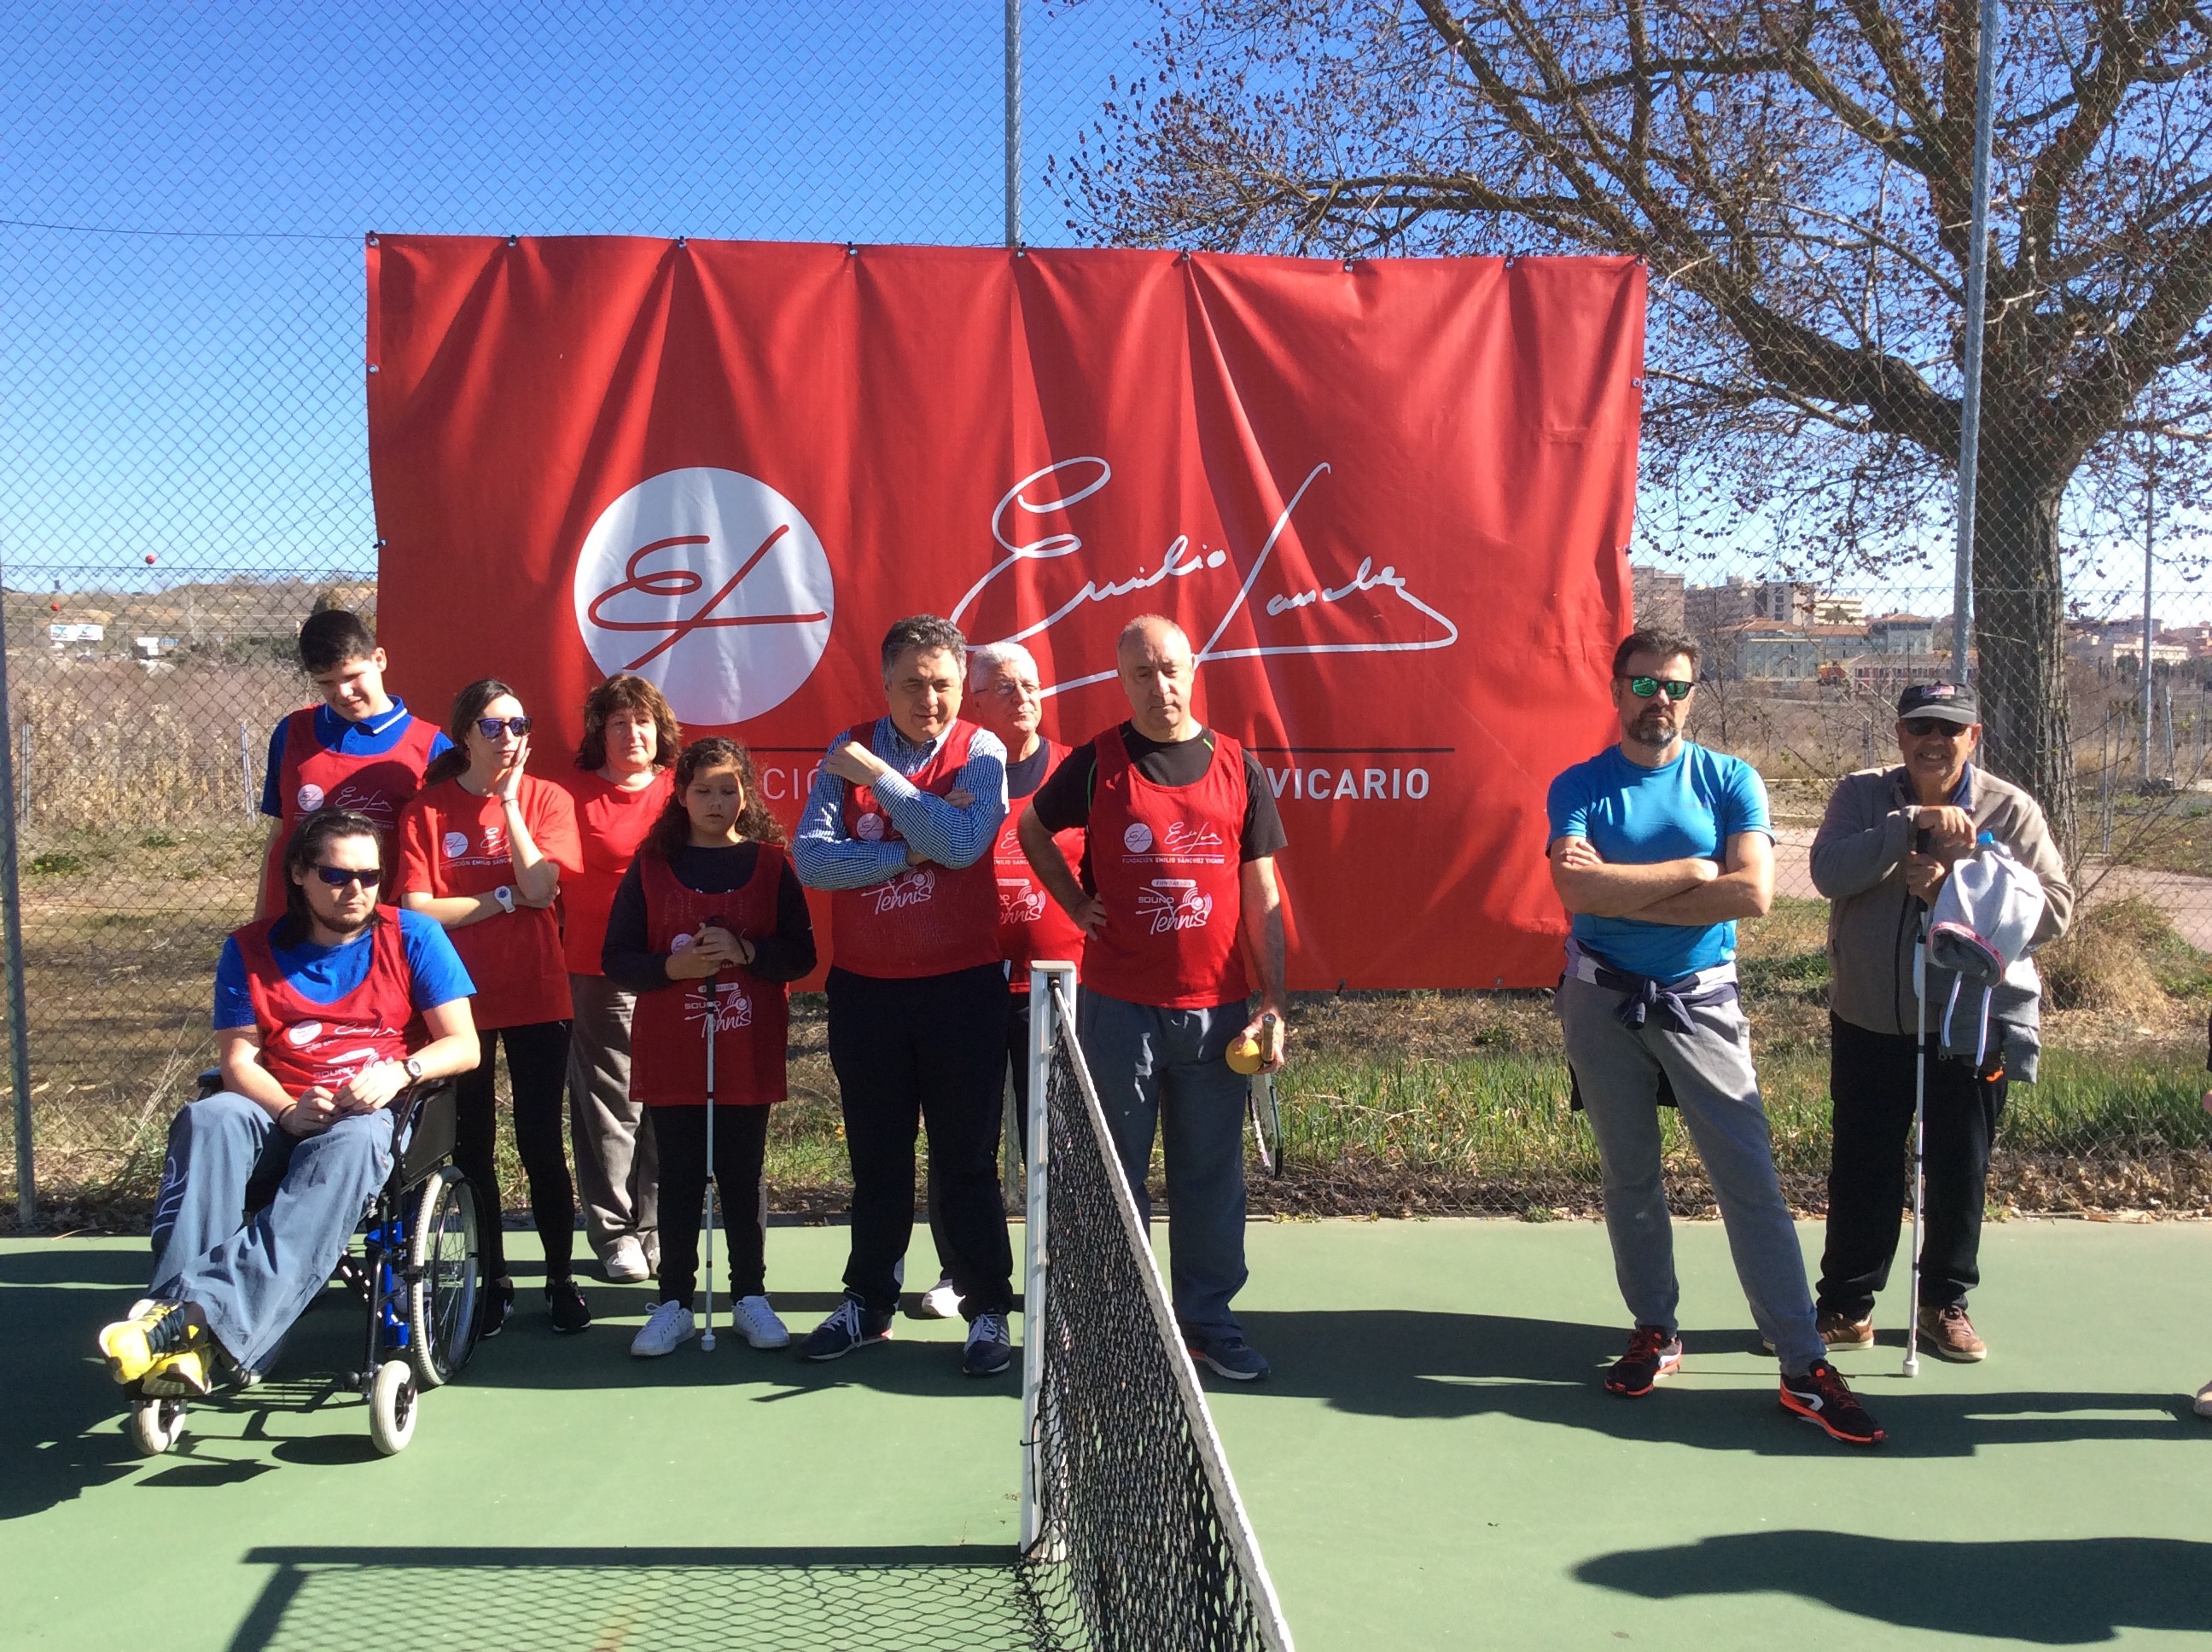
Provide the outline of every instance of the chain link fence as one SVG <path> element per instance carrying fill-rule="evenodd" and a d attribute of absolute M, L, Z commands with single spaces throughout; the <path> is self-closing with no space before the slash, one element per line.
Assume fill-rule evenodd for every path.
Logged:
<path fill-rule="evenodd" d="M 150 1193 L 167 1117 L 210 1054 L 208 986 L 219 938 L 251 912 L 268 731 L 312 694 L 291 656 L 297 625 L 319 602 L 374 609 L 374 548 L 360 382 L 363 232 L 603 234 L 993 244 L 1006 234 L 1006 9 L 973 2 L 764 9 L 566 3 L 307 11 L 271 4 L 89 9 L 33 2 L 0 17 L 0 140 L 15 163 L 0 185 L 0 543 L 20 865 L 33 1118 L 46 1220 L 111 1219 Z M 2202 1210 L 2212 1204 L 2212 1122 L 2197 1106 L 2212 984 L 2212 602 L 2201 584 L 2202 301 L 2201 134 L 2212 125 L 2180 21 L 2169 72 L 2130 81 L 2059 213 L 2083 286 L 2035 291 L 2009 254 L 1992 265 L 2003 373 L 2017 399 L 2046 316 L 2087 314 L 2061 366 L 2136 328 L 2123 379 L 2058 489 L 2026 487 L 2034 419 L 1996 403 L 1984 422 L 1972 674 L 2008 708 L 1990 760 L 2051 803 L 2087 900 L 2075 936 L 2054 951 L 2044 1083 L 2015 1090 L 1991 1199 L 2025 1210 Z M 1848 400 L 1806 394 L 1752 343 L 1741 309 L 1649 217 L 1637 249 L 1654 268 L 1645 487 L 1632 557 L 1638 616 L 1686 628 L 1705 649 L 1692 735 L 1756 763 L 1776 803 L 1783 904 L 1746 932 L 1747 988 L 1786 1174 L 1815 1207 L 1826 1146 L 1824 909 L 1807 872 L 1808 846 L 1839 775 L 1897 759 L 1894 696 L 1905 682 L 1953 677 L 1950 467 Z M 1033 244 L 1129 241 L 1370 256 L 1620 248 L 1561 208 L 1545 226 L 1504 197 L 1541 194 L 1579 158 L 1555 147 L 1518 154 L 1465 67 L 1520 23 L 1555 34 L 1591 132 L 1620 115 L 1616 8 L 1477 5 L 1462 51 L 1410 7 L 1291 9 L 1235 0 L 1028 0 L 1019 17 L 1022 234 Z M 1301 1059 L 1282 1084 L 1287 1175 L 1259 1198 L 1286 1210 L 1559 1212 L 1593 1206 L 1596 1166 L 1537 995 L 1345 994 L 1299 1005 Z M 1680 176 L 1782 247 L 1799 322 L 1838 306 L 1941 402 L 1956 395 L 1954 187 L 1869 151 L 1797 94 L 1796 125 L 1760 135 L 1771 176 L 1719 149 Z M 843 1166 L 816 1008 L 802 1006 L 770 1178 L 792 1208 L 830 1209 Z M 2075 3 L 2006 43 L 2006 94 L 2028 111 L 2094 15 Z M 1999 125 L 1996 226 L 2001 255 L 2025 234 L 2045 114 Z M 1669 0 L 1658 27 L 1747 27 L 1733 10 Z M 1814 42 L 1849 90 L 1875 74 L 1850 42 Z M 1702 1203 L 1686 1144 L 1673 1142 L 1688 1206 Z M 1455 179 L 1487 207 L 1458 210 L 1434 183 Z M 1715 91 L 1712 118 L 1755 119 Z M 1942 33 L 1899 4 L 1910 39 Z"/>

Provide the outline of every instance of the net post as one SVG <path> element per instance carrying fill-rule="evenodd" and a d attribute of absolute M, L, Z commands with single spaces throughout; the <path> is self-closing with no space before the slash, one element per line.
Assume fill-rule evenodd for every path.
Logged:
<path fill-rule="evenodd" d="M 1050 1063 L 1059 1039 L 1054 985 L 1063 982 L 1072 994 L 1076 972 L 1073 963 L 1036 962 L 1030 969 L 1030 1009 L 1027 1066 L 1029 1112 L 1024 1233 L 1022 1454 L 1019 1547 L 1025 1557 L 1034 1551 L 1043 1536 L 1038 1499 L 1041 1411 L 1044 1371 L 1044 1332 L 1049 1256 L 1046 1238 L 1050 1131 L 1047 1115 Z"/>

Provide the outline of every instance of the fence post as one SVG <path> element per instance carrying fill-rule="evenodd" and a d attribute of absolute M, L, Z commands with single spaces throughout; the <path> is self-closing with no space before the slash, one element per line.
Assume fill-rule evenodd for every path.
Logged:
<path fill-rule="evenodd" d="M 254 793 L 251 736 L 248 724 L 242 719 L 239 724 L 240 746 L 244 807 L 249 822 L 256 812 L 256 800 Z"/>
<path fill-rule="evenodd" d="M 1005 198 L 1005 242 L 1009 250 L 1019 247 L 1022 239 L 1021 0 L 1005 0 L 1004 15 Z"/>
<path fill-rule="evenodd" d="M 19 825 L 27 825 L 33 800 L 33 726 L 27 720 L 21 726 L 21 749 L 20 768 L 16 775 L 17 819 Z"/>
<path fill-rule="evenodd" d="M 36 1181 L 30 1099 L 29 1048 L 19 880 L 19 834 L 14 813 L 0 808 L 0 823 L 4 823 L 5 841 L 0 844 L 0 926 L 4 927 L 19 1228 L 28 1230 L 36 1220 Z M 10 710 L 4 618 L 0 618 L 0 732 L 13 722 Z M 0 737 L 0 796 L 15 796 L 13 743 Z"/>

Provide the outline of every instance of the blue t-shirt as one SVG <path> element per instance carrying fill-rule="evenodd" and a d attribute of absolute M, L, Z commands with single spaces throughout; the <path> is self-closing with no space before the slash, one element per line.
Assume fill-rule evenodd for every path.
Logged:
<path fill-rule="evenodd" d="M 380 756 L 392 750 L 404 734 L 412 718 L 403 701 L 393 695 L 391 711 L 358 723 L 342 719 L 326 703 L 315 706 L 313 728 L 316 738 L 324 749 L 360 757 Z M 261 813 L 281 820 L 283 811 L 280 784 L 289 716 L 278 720 L 269 740 Z M 442 731 L 434 735 L 429 752 L 433 758 L 453 747 L 450 739 Z"/>
<path fill-rule="evenodd" d="M 473 995 L 474 985 L 445 930 L 428 914 L 398 910 L 403 948 L 411 976 L 410 998 L 416 1010 L 422 1011 Z M 306 944 L 292 948 L 271 947 L 274 959 L 289 986 L 313 1003 L 331 1004 L 358 987 L 365 979 L 373 957 L 373 933 L 364 934 L 334 948 Z M 247 971 L 235 938 L 227 938 L 217 965 L 212 1023 L 217 1031 L 253 1025 L 257 1019 L 247 986 Z"/>
<path fill-rule="evenodd" d="M 1754 830 L 1771 835 L 1766 794 L 1759 773 L 1741 759 L 1685 742 L 1680 756 L 1663 767 L 1649 769 L 1629 761 L 1615 746 L 1559 774 L 1549 788 L 1547 809 L 1553 841 L 1565 835 L 1586 838 L 1607 862 L 1637 865 L 1701 856 L 1725 865 L 1726 843 L 1735 835 Z M 1735 923 L 1694 927 L 1576 914 L 1571 933 L 1587 948 L 1622 969 L 1667 981 L 1735 958 Z"/>

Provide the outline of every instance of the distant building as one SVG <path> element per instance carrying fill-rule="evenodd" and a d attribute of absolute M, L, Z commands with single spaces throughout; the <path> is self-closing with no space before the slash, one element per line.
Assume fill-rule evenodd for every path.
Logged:
<path fill-rule="evenodd" d="M 1853 689 L 1888 697 L 1915 683 L 1957 680 L 1950 653 L 1879 652 L 1855 656 L 1841 663 Z M 1970 681 L 1978 677 L 1977 662 L 1970 655 L 1966 674 Z"/>
<path fill-rule="evenodd" d="M 1684 594 L 1686 629 L 1701 638 L 1717 634 L 1725 628 L 1763 616 L 1757 612 L 1757 586 L 1747 578 L 1733 577 L 1717 586 L 1687 586 Z"/>
<path fill-rule="evenodd" d="M 1867 651 L 1865 627 L 1844 625 L 1794 625 L 1759 618 L 1723 628 L 1715 635 L 1714 658 L 1725 664 L 1725 671 L 1709 672 L 1753 681 L 1796 682 L 1823 680 L 1823 669 Z"/>
<path fill-rule="evenodd" d="M 1866 629 L 1872 652 L 1906 655 L 1935 655 L 1937 623 L 1936 618 L 1895 611 L 1868 621 Z"/>
<path fill-rule="evenodd" d="M 1633 614 L 1634 623 L 1640 627 L 1656 627 L 1680 631 L 1686 629 L 1685 597 L 1685 576 L 1654 568 L 1632 564 Z"/>
<path fill-rule="evenodd" d="M 49 624 L 48 632 L 51 645 L 57 649 L 73 644 L 98 643 L 104 641 L 105 626 L 96 623 L 57 623 Z"/>
<path fill-rule="evenodd" d="M 1813 623 L 1817 625 L 1863 628 L 1865 621 L 1864 601 L 1860 597 L 1831 594 L 1817 596 L 1814 604 Z"/>

